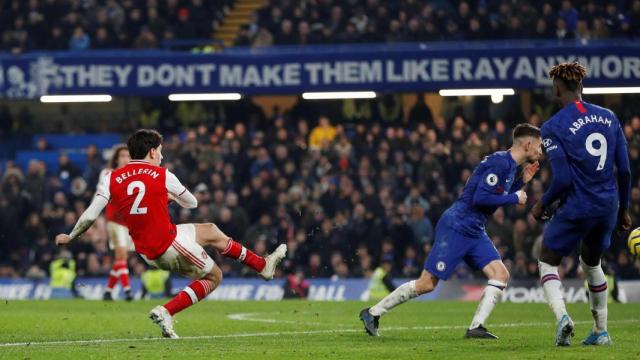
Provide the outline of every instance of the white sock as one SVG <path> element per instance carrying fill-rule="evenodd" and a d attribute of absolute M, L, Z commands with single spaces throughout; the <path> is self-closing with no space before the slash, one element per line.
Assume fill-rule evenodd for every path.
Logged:
<path fill-rule="evenodd" d="M 562 285 L 558 273 L 557 266 L 552 266 L 546 263 L 539 261 L 539 267 L 541 283 L 543 287 L 546 299 L 558 322 L 563 316 L 567 314 L 566 308 L 563 297 L 563 293 L 561 289 Z"/>
<path fill-rule="evenodd" d="M 596 266 L 591 267 L 582 261 L 580 257 L 580 264 L 586 275 L 589 289 L 589 301 L 592 314 L 595 322 L 594 324 L 593 331 L 599 333 L 607 330 L 607 316 L 608 286 L 606 277 L 600 265 L 600 263 Z"/>
<path fill-rule="evenodd" d="M 501 295 L 503 290 L 507 285 L 507 284 L 499 281 L 490 279 L 487 286 L 485 288 L 481 299 L 471 323 L 469 329 L 473 329 L 478 327 L 484 324 L 486 320 L 493 310 L 498 299 Z"/>
<path fill-rule="evenodd" d="M 381 300 L 369 310 L 370 314 L 374 316 L 381 316 L 396 306 L 405 302 L 418 296 L 416 289 L 416 281 L 414 280 L 403 284 L 396 289 Z"/>

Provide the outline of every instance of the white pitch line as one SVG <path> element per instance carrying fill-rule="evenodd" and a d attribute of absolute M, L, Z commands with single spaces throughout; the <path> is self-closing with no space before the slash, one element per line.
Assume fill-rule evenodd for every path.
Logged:
<path fill-rule="evenodd" d="M 326 325 L 326 323 L 302 323 L 297 321 L 289 320 L 266 319 L 262 318 L 256 318 L 253 316 L 262 314 L 264 313 L 237 313 L 233 314 L 226 315 L 229 319 L 241 321 L 248 321 L 268 323 L 275 323 L 294 324 L 317 325 Z"/>
<path fill-rule="evenodd" d="M 164 341 L 197 340 L 202 340 L 232 338 L 259 337 L 272 337 L 276 336 L 330 334 L 344 333 L 365 332 L 360 328 L 354 329 L 338 329 L 295 331 L 267 332 L 251 333 L 244 333 L 220 335 L 192 336 L 181 337 L 180 339 L 150 338 L 137 338 L 103 339 L 71 340 L 31 342 L 0 343 L 0 347 L 10 347 L 31 346 L 94 344 L 129 342 Z M 382 328 L 382 332 L 391 331 L 424 330 L 443 330 L 466 329 L 468 325 L 443 325 L 441 326 L 425 326 L 403 327 L 386 327 Z M 489 327 L 496 328 L 523 327 L 528 327 L 549 326 L 554 324 L 547 322 L 535 322 L 531 323 L 514 323 L 492 324 Z M 639 323 L 640 319 L 628 319 L 626 320 L 615 320 L 609 321 L 609 324 L 631 323 Z M 574 324 L 591 324 L 593 321 L 575 321 Z"/>
<path fill-rule="evenodd" d="M 285 324 L 307 325 L 318 326 L 327 326 L 325 325 L 339 326 L 344 327 L 342 326 L 350 327 L 354 324 L 341 324 L 322 322 L 310 322 L 290 320 L 284 320 L 264 318 L 259 318 L 255 316 L 267 314 L 266 313 L 254 312 L 252 313 L 239 313 L 229 314 L 226 316 L 230 319 L 240 321 L 260 322 L 262 323 Z M 274 314 L 280 314 L 278 311 Z"/>

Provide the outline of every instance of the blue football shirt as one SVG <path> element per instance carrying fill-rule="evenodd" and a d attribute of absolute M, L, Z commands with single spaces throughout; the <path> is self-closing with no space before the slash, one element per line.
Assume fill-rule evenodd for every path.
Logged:
<path fill-rule="evenodd" d="M 550 161 L 559 157 L 565 157 L 568 164 L 568 169 L 572 184 L 560 195 L 561 205 L 558 212 L 571 219 L 600 216 L 605 215 L 618 210 L 618 199 L 617 178 L 614 171 L 618 152 L 627 152 L 626 141 L 619 121 L 611 110 L 582 101 L 577 101 L 566 106 L 544 123 L 541 129 L 544 149 Z M 551 202 L 556 199 L 544 199 Z"/>
<path fill-rule="evenodd" d="M 517 165 L 509 151 L 499 151 L 488 156 L 477 166 L 467 182 L 459 199 L 445 212 L 445 216 L 451 216 L 454 221 L 450 222 L 453 228 L 466 236 L 475 237 L 485 233 L 485 222 L 495 211 L 500 206 L 518 203 L 518 198 L 515 192 L 521 189 L 523 185 L 522 180 L 516 180 Z"/>

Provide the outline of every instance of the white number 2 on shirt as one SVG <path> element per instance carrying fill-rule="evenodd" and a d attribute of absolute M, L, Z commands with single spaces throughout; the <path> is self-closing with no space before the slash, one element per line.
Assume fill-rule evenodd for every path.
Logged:
<path fill-rule="evenodd" d="M 128 185 L 127 190 L 127 195 L 133 195 L 134 189 L 138 189 L 137 195 L 130 210 L 130 214 L 134 215 L 145 214 L 147 213 L 147 207 L 139 207 L 140 204 L 144 196 L 145 192 L 145 186 L 143 182 L 139 181 L 133 181 Z"/>
<path fill-rule="evenodd" d="M 587 150 L 590 155 L 597 156 L 599 157 L 599 161 L 596 170 L 599 171 L 603 169 L 606 161 L 607 155 L 607 142 L 605 137 L 600 133 L 591 133 L 586 139 L 585 145 Z M 597 140 L 600 144 L 600 148 L 594 148 L 593 143 Z"/>

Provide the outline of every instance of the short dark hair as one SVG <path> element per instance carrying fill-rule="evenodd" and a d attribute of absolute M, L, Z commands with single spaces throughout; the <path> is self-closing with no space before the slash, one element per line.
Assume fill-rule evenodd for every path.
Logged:
<path fill-rule="evenodd" d="M 161 134 L 155 130 L 149 129 L 141 129 L 137 131 L 128 139 L 127 144 L 131 158 L 134 159 L 144 159 L 149 152 L 152 148 L 156 148 L 162 144 L 163 138 Z"/>
<path fill-rule="evenodd" d="M 537 127 L 528 123 L 521 123 L 516 126 L 513 131 L 513 140 L 523 137 L 540 137 L 541 133 L 540 128 Z"/>
<path fill-rule="evenodd" d="M 567 62 L 555 65 L 550 69 L 549 73 L 549 77 L 553 80 L 557 80 L 562 81 L 568 90 L 573 91 L 578 90 L 581 84 L 583 79 L 586 77 L 587 73 L 586 67 L 576 61 L 572 62 Z"/>
<path fill-rule="evenodd" d="M 114 149 L 113 154 L 110 161 L 109 165 L 111 169 L 116 169 L 118 165 L 118 159 L 120 155 L 120 153 L 124 150 L 128 150 L 128 146 L 123 144 L 119 144 L 114 147 Z"/>

